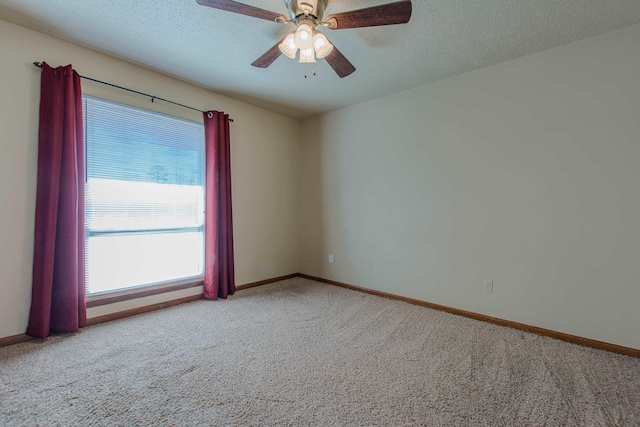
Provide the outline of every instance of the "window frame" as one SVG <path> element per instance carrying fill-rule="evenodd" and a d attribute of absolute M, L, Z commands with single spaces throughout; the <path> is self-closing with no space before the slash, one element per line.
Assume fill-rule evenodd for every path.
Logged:
<path fill-rule="evenodd" d="M 85 282 L 87 308 L 96 307 L 134 299 L 203 286 L 205 265 L 200 275 L 169 280 L 92 293 L 88 292 L 87 284 Z M 202 253 L 203 263 L 206 255 L 204 241 L 206 220 L 201 225 L 181 228 L 126 230 L 90 231 L 86 225 L 86 191 L 84 200 L 85 206 L 84 220 L 85 226 L 83 243 L 86 247 L 88 238 L 96 236 L 130 235 L 163 234 L 189 232 L 200 232 L 203 238 Z M 168 114 L 113 100 L 87 94 L 82 94 L 83 102 L 88 99 L 133 109 L 158 116 L 162 116 L 172 119 L 195 124 L 202 127 L 202 152 L 205 153 L 204 123 Z M 85 186 L 88 181 L 88 166 L 86 120 L 86 112 L 83 118 L 84 150 L 85 161 L 84 170 L 84 178 Z M 202 186 L 204 190 L 203 199 L 203 214 L 206 219 L 206 156 L 203 156 L 202 179 Z M 85 262 L 84 269 L 88 268 Z"/>

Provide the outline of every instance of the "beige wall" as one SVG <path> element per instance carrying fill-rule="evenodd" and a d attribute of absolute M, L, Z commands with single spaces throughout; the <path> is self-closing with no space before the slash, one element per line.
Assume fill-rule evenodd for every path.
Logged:
<path fill-rule="evenodd" d="M 2 61 L 0 84 L 0 338 L 23 333 L 26 329 L 30 305 L 36 177 L 39 92 L 40 71 L 31 64 L 35 60 L 46 61 L 53 66 L 71 64 L 82 74 L 204 109 L 217 109 L 229 113 L 236 121 L 231 125 L 236 283 L 242 284 L 298 271 L 297 248 L 298 192 L 300 123 L 295 120 L 243 103 L 91 50 L 14 25 L 0 19 L 0 57 Z M 202 121 L 199 113 L 165 105 L 118 91 L 90 84 L 85 81 L 82 88 L 86 93 L 191 119 Z M 168 299 L 185 296 L 202 291 L 195 289 L 135 302 L 91 309 L 88 315 L 93 316 Z"/>
<path fill-rule="evenodd" d="M 231 128 L 237 284 L 243 284 L 296 271 L 640 349 L 640 261 L 640 190 L 640 42 L 639 25 L 306 120 L 302 126 L 296 121 L 113 58 L 0 20 L 0 56 L 3 60 L 0 91 L 0 337 L 24 333 L 29 312 L 36 172 L 39 72 L 30 62 L 44 59 L 54 66 L 72 63 L 81 73 L 204 109 L 222 109 L 236 120 Z M 84 82 L 86 93 L 199 121 L 199 115 Z M 198 288 L 89 310 L 90 317 L 201 292 Z M 493 295 L 482 292 L 483 278 L 495 281 Z M 336 256 L 333 265 L 327 262 L 329 252 Z"/>
<path fill-rule="evenodd" d="M 420 88 L 315 117 L 304 122 L 301 173 L 301 272 L 313 275 L 634 348 L 640 347 L 640 28 L 635 26 L 483 69 Z M 483 293 L 483 279 L 494 280 L 494 294 Z M 333 264 L 327 263 L 330 252 L 336 257 Z"/>

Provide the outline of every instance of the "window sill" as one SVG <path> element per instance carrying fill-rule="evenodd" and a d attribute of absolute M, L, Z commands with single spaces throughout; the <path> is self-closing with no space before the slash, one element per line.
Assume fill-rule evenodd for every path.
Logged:
<path fill-rule="evenodd" d="M 133 289 L 131 290 L 118 291 L 106 294 L 93 296 L 88 296 L 86 300 L 86 308 L 96 307 L 139 298 L 185 289 L 201 286 L 203 285 L 202 280 L 196 280 L 187 282 L 175 284 L 171 284 L 151 285 L 147 287 Z"/>

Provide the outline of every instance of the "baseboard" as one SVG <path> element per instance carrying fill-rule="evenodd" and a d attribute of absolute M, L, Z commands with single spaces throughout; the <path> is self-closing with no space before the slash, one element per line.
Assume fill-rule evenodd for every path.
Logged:
<path fill-rule="evenodd" d="M 297 276 L 304 278 L 381 297 L 406 302 L 415 305 L 421 306 L 494 324 L 508 327 L 584 346 L 638 358 L 640 358 L 640 350 L 577 336 L 547 329 L 480 314 L 450 307 L 410 298 L 335 281 L 300 273 Z"/>
<path fill-rule="evenodd" d="M 236 286 L 236 291 L 244 290 L 255 287 L 277 282 L 294 278 L 300 275 L 297 273 L 287 275 L 263 280 L 242 285 Z"/>
<path fill-rule="evenodd" d="M 10 336 L 2 338 L 0 338 L 0 348 L 29 341 L 36 339 L 36 338 L 30 336 L 25 334 L 17 334 L 19 335 Z"/>
<path fill-rule="evenodd" d="M 512 328 L 572 343 L 633 357 L 640 358 L 640 350 L 577 336 L 547 329 L 480 314 L 424 301 L 375 290 L 300 273 L 296 273 L 237 286 L 235 291 L 239 291 L 297 277 L 300 277 L 377 296 L 400 301 L 478 320 L 498 325 Z M 87 326 L 137 315 L 201 299 L 202 295 L 194 295 L 188 297 L 136 308 L 87 319 Z M 25 334 L 11 336 L 0 338 L 0 347 L 8 346 L 35 339 Z"/>
<path fill-rule="evenodd" d="M 140 307 L 108 314 L 91 318 L 87 320 L 87 326 L 93 325 L 106 322 L 120 319 L 158 310 L 185 303 L 200 300 L 202 299 L 202 295 L 195 295 L 191 296 L 169 301 L 159 303 Z"/>

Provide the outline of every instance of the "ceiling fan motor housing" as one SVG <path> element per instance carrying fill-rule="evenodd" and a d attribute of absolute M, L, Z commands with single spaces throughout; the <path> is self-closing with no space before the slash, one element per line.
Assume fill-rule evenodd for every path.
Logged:
<path fill-rule="evenodd" d="M 328 2 L 328 0 L 284 0 L 287 7 L 289 11 L 290 18 L 293 19 L 306 14 L 311 15 L 321 21 Z"/>

